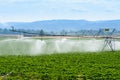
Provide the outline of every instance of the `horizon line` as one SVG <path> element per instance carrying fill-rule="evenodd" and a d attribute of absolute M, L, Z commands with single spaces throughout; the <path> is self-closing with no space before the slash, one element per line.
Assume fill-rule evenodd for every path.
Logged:
<path fill-rule="evenodd" d="M 22 23 L 27 22 L 29 22 L 27 23 L 32 22 L 45 21 L 49 21 L 62 20 L 79 20 L 83 21 L 81 20 L 86 21 L 109 21 L 120 20 L 120 19 L 109 19 L 101 20 L 103 19 L 99 20 L 93 20 L 81 19 L 46 19 L 44 20 L 39 20 L 29 21 L 25 20 L 27 21 L 3 21 L 5 22 L 1 21 L 0 23 L 4 23 L 17 22 L 24 22 Z"/>

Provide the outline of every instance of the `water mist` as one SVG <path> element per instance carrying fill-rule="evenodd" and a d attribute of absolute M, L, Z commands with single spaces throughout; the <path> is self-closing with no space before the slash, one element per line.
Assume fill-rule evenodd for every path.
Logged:
<path fill-rule="evenodd" d="M 94 52 L 101 51 L 103 47 L 104 43 L 104 40 L 102 39 L 83 39 L 85 40 L 81 39 L 82 40 L 75 39 L 75 40 L 63 38 L 64 39 L 51 39 L 46 40 L 32 39 L 10 39 L 0 40 L 0 55 L 36 55 L 45 54 L 60 53 L 78 52 Z M 115 47 L 118 51 L 120 48 L 120 42 L 116 40 L 115 45 L 116 43 Z"/>

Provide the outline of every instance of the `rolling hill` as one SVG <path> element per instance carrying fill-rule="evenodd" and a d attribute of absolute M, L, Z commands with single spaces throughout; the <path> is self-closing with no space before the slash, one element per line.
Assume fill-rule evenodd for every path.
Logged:
<path fill-rule="evenodd" d="M 17 29 L 33 29 L 37 30 L 40 29 L 38 30 L 42 29 L 46 31 L 55 31 L 68 30 L 66 31 L 75 30 L 73 31 L 78 30 L 84 30 L 82 29 L 86 30 L 90 29 L 94 30 L 102 28 L 114 28 L 119 29 L 120 24 L 120 20 L 109 20 L 99 21 L 95 21 L 79 20 L 43 20 L 45 21 L 41 21 L 27 22 L 7 22 L 6 25 L 2 25 L 2 23 L 0 24 L 0 28 L 4 28 L 5 27 L 10 28 L 10 26 L 13 26 Z"/>

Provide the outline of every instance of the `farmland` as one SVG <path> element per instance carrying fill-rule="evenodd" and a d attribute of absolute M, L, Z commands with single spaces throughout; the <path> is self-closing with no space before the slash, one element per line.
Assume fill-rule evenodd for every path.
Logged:
<path fill-rule="evenodd" d="M 116 52 L 96 52 L 78 53 L 77 52 L 71 53 L 64 53 L 58 54 L 56 53 L 48 55 L 29 56 L 0 56 L 0 78 L 4 80 L 5 79 L 10 79 L 14 80 L 18 79 L 20 80 L 24 79 L 29 80 L 27 79 L 36 80 L 74 80 L 80 79 L 101 80 L 105 80 L 105 79 L 109 80 L 113 80 L 120 79 L 120 62 L 119 58 L 120 56 L 120 52 L 118 51 Z"/>
<path fill-rule="evenodd" d="M 46 39 L 42 40 L 38 39 L 18 39 L 6 37 L 7 38 L 2 37 L 0 41 L 0 80 L 48 80 L 96 80 L 119 80 L 120 78 L 120 62 L 119 58 L 120 56 L 119 45 L 119 41 L 116 41 L 117 45 L 116 46 L 117 51 L 113 52 L 107 51 L 100 51 L 101 49 L 97 50 L 103 45 L 103 40 L 95 39 L 64 39 L 66 38 L 58 39 Z"/>

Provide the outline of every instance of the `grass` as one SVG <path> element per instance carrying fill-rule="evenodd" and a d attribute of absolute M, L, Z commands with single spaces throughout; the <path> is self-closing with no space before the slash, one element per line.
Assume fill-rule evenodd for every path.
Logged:
<path fill-rule="evenodd" d="M 93 80 L 119 80 L 120 78 L 120 52 L 118 51 L 116 52 L 102 52 L 78 53 L 68 53 L 54 54 L 48 55 L 30 56 L 0 56 L 0 79 L 17 80 L 15 79 L 24 80 L 77 80 L 81 79 L 86 80 L 86 79 Z"/>
<path fill-rule="evenodd" d="M 16 39 L 16 37 L 14 36 L 0 36 L 0 40 L 11 39 Z"/>

